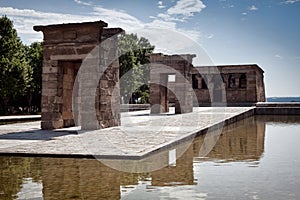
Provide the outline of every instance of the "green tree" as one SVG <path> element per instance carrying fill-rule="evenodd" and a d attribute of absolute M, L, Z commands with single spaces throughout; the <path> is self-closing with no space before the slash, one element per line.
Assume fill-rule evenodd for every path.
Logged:
<path fill-rule="evenodd" d="M 12 99 L 16 98 L 18 95 L 22 95 L 25 90 L 24 86 L 26 81 L 26 70 L 27 64 L 25 54 L 25 50 L 24 46 L 19 38 L 18 38 L 16 30 L 13 27 L 13 23 L 10 19 L 5 16 L 0 18 L 0 97 L 2 112 L 6 114 L 8 110 L 8 102 Z"/>
<path fill-rule="evenodd" d="M 26 57 L 28 64 L 28 66 L 26 70 L 25 87 L 25 94 L 28 102 L 29 112 L 36 111 L 40 110 L 41 94 L 42 74 L 43 52 L 43 47 L 41 42 L 35 42 L 30 45 L 26 47 Z"/>
<path fill-rule="evenodd" d="M 147 103 L 149 98 L 149 89 L 148 85 L 149 77 L 149 65 L 150 61 L 149 58 L 149 54 L 153 53 L 154 47 L 147 39 L 143 37 L 139 38 L 136 34 L 126 34 L 119 37 L 119 53 L 120 75 L 120 83 L 121 87 L 120 93 L 123 98 L 125 103 L 132 103 L 136 98 L 141 98 L 141 103 Z"/>

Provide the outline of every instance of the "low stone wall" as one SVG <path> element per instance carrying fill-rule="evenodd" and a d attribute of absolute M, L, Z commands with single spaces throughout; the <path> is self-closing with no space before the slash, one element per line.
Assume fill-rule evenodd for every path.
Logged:
<path fill-rule="evenodd" d="M 256 103 L 213 103 L 213 106 L 212 105 L 212 103 L 202 103 L 198 105 L 196 104 L 194 104 L 194 107 L 222 107 L 226 106 L 227 107 L 248 107 L 255 106 Z"/>
<path fill-rule="evenodd" d="M 265 102 L 261 102 L 256 104 L 255 113 L 257 115 L 300 115 L 300 103 L 286 102 L 269 102 L 271 103 Z"/>
<path fill-rule="evenodd" d="M 120 107 L 120 111 L 123 112 L 134 111 L 145 110 L 149 110 L 150 108 L 150 104 L 121 104 Z"/>
<path fill-rule="evenodd" d="M 231 104 L 227 104 L 228 107 L 241 107 L 256 106 L 254 112 L 255 115 L 300 115 L 300 103 L 296 103 L 282 102 L 277 103 L 259 102 L 261 103 L 251 104 L 244 103 Z M 121 112 L 135 111 L 144 110 L 149 110 L 150 108 L 150 104 L 121 104 Z M 211 107 L 211 104 L 204 104 L 199 107 Z M 170 104 L 169 106 L 175 106 L 171 104 Z"/>

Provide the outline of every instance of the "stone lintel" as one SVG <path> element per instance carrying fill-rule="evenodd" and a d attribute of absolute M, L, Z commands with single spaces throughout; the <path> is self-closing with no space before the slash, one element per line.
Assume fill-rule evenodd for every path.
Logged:
<path fill-rule="evenodd" d="M 160 53 L 154 53 L 150 55 L 150 58 L 152 62 L 167 61 L 169 60 L 174 61 L 178 61 L 185 60 L 189 62 L 190 63 L 192 63 L 192 59 L 197 56 L 194 54 L 181 54 L 167 55 Z"/>
<path fill-rule="evenodd" d="M 71 54 L 69 55 L 51 55 L 50 58 L 52 60 L 84 60 L 87 56 L 89 54 Z"/>
<path fill-rule="evenodd" d="M 104 28 L 103 31 L 102 36 L 106 38 L 119 34 L 125 34 L 125 31 L 123 29 L 119 28 Z"/>
<path fill-rule="evenodd" d="M 235 72 L 239 73 L 243 73 L 247 72 L 248 73 L 252 70 L 262 72 L 260 73 L 264 73 L 263 69 L 261 68 L 256 64 L 240 64 L 238 65 L 225 65 L 207 66 L 195 66 L 195 69 L 199 71 L 202 74 L 218 73 L 222 73 L 224 72 L 228 73 L 231 72 L 235 73 Z"/>
<path fill-rule="evenodd" d="M 42 25 L 33 26 L 33 30 L 37 31 L 42 31 L 42 32 L 53 29 L 53 30 L 58 29 L 63 27 L 68 28 L 80 28 L 82 26 L 97 26 L 102 28 L 103 27 L 107 27 L 108 25 L 107 23 L 101 20 L 98 21 L 92 22 L 74 23 L 59 24 L 45 25 L 46 26 Z"/>
<path fill-rule="evenodd" d="M 100 42 L 101 40 L 102 31 L 104 27 L 107 27 L 107 23 L 106 23 L 102 21 L 97 21 L 95 22 L 74 23 L 64 24 L 59 24 L 43 26 L 35 26 L 32 28 L 36 31 L 42 31 L 44 35 L 44 41 L 45 45 L 52 44 L 85 43 L 96 44 Z"/>

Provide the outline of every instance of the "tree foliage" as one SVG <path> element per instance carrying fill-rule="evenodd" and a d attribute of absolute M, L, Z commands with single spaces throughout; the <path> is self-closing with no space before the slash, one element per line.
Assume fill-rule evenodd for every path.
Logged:
<path fill-rule="evenodd" d="M 0 113 L 5 114 L 9 112 L 13 112 L 13 107 L 27 107 L 30 113 L 32 106 L 32 101 L 34 98 L 35 108 L 40 107 L 41 76 L 42 62 L 42 43 L 34 43 L 29 46 L 23 45 L 20 39 L 17 35 L 17 31 L 13 28 L 13 22 L 8 17 L 4 16 L 0 18 L 0 105 Z"/>
<path fill-rule="evenodd" d="M 1 100 L 2 110 L 5 114 L 7 111 L 7 107 L 9 100 L 23 94 L 25 88 L 24 87 L 26 80 L 26 72 L 27 64 L 25 54 L 25 49 L 20 39 L 18 38 L 16 30 L 13 27 L 13 23 L 10 19 L 4 16 L 0 20 L 0 96 Z"/>
<path fill-rule="evenodd" d="M 143 37 L 139 38 L 136 34 L 126 34 L 119 37 L 119 53 L 120 75 L 120 92 L 123 99 L 125 103 L 132 103 L 139 98 L 141 103 L 147 103 L 149 98 L 149 89 L 148 85 L 149 77 L 149 54 L 153 53 L 154 47 L 147 39 Z"/>
<path fill-rule="evenodd" d="M 43 48 L 42 43 L 38 42 L 35 42 L 30 45 L 26 47 L 26 57 L 28 64 L 28 66 L 26 71 L 27 78 L 26 76 L 25 94 L 27 98 L 29 108 L 29 112 L 31 112 L 33 107 L 35 111 L 39 110 L 41 98 L 41 94 L 42 74 L 43 52 Z"/>

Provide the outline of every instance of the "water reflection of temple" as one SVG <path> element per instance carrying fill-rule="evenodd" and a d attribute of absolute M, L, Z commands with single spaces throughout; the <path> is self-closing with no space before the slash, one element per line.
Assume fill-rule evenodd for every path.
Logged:
<path fill-rule="evenodd" d="M 213 160 L 232 161 L 255 160 L 259 160 L 264 151 L 265 124 L 265 123 L 255 120 L 255 117 L 251 117 L 233 124 L 223 127 L 222 133 L 213 149 L 206 155 L 207 159 Z M 199 151 L 203 142 L 204 135 L 195 139 L 193 143 L 194 157 L 199 157 Z"/>
<path fill-rule="evenodd" d="M 153 186 L 160 186 L 181 185 L 193 185 L 194 183 L 193 168 L 193 155 L 192 148 L 188 148 L 184 153 L 183 155 L 179 157 L 176 161 L 176 165 L 174 164 L 171 165 L 155 171 L 151 173 L 152 183 Z"/>
<path fill-rule="evenodd" d="M 201 146 L 203 145 L 204 137 L 211 137 L 208 135 L 203 135 L 194 139 L 193 143 L 189 147 L 182 156 L 177 159 L 176 166 L 168 166 L 153 172 L 152 173 L 152 185 L 157 186 L 180 185 L 190 185 L 194 184 L 193 162 L 195 159 L 200 161 L 211 160 L 222 160 L 222 162 L 239 161 L 259 160 L 264 151 L 265 123 L 255 120 L 255 117 L 251 117 L 224 127 L 220 136 L 216 144 L 206 157 L 207 158 L 199 158 Z M 215 135 L 210 136 L 215 138 Z"/>
<path fill-rule="evenodd" d="M 43 178 L 42 176 L 44 198 L 45 200 L 70 199 L 120 199 L 120 176 L 119 172 L 108 167 L 95 160 L 87 159 L 65 159 L 49 158 L 47 159 L 43 159 L 42 164 L 42 170 Z"/>
<path fill-rule="evenodd" d="M 224 127 L 221 136 L 212 150 L 204 160 L 198 159 L 201 146 L 204 140 L 204 135 L 196 138 L 183 154 L 178 157 L 175 164 L 169 165 L 152 172 L 142 174 L 121 172 L 110 168 L 98 161 L 93 159 L 57 158 L 32 158 L 0 157 L 0 199 L 14 199 L 24 184 L 24 178 L 32 177 L 34 181 L 42 183 L 42 195 L 45 200 L 60 199 L 117 199 L 121 198 L 120 186 L 133 185 L 137 185 L 140 180 L 151 180 L 151 185 L 156 187 L 179 185 L 195 185 L 194 178 L 193 163 L 196 159 L 205 162 L 206 159 L 213 160 L 221 160 L 225 162 L 238 161 L 259 160 L 264 150 L 265 123 L 255 120 L 255 116 L 225 127 Z M 161 157 L 159 158 L 163 159 L 168 159 L 168 152 Z M 166 162 L 162 160 L 157 160 L 157 162 Z"/>

